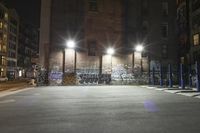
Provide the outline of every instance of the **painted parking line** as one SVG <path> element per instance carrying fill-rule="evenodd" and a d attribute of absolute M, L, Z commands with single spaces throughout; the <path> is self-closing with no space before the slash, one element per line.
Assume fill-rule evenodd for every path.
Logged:
<path fill-rule="evenodd" d="M 12 103 L 16 101 L 17 100 L 11 99 L 7 100 L 0 101 L 0 104 Z"/>

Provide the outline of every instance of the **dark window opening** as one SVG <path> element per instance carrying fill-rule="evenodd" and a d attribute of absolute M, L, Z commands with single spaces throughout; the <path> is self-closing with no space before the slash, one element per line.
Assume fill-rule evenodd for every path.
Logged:
<path fill-rule="evenodd" d="M 97 0 L 89 0 L 89 10 L 92 11 L 97 11 L 98 9 L 97 4 Z"/>
<path fill-rule="evenodd" d="M 96 56 L 96 41 L 90 41 L 88 44 L 88 55 L 91 56 Z"/>

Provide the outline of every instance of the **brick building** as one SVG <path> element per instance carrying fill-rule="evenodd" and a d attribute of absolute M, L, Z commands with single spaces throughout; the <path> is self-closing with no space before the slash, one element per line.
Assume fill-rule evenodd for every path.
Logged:
<path fill-rule="evenodd" d="M 0 76 L 6 76 L 10 79 L 13 79 L 17 77 L 17 51 L 18 45 L 19 27 L 19 17 L 15 10 L 6 8 L 3 4 L 0 4 Z"/>
<path fill-rule="evenodd" d="M 153 2 L 149 0 L 75 0 L 71 1 L 61 0 L 42 0 L 41 7 L 40 43 L 40 64 L 50 72 L 74 72 L 75 68 L 77 73 L 89 72 L 90 73 L 109 73 L 113 75 L 121 73 L 122 71 L 126 71 L 126 73 L 132 73 L 134 67 L 141 65 L 144 71 L 148 72 L 148 66 L 150 59 L 153 61 L 159 61 L 166 64 L 171 63 L 176 63 L 177 59 L 176 51 L 175 24 L 176 2 L 172 0 L 168 1 L 157 1 Z M 142 43 L 145 47 L 145 51 L 142 59 L 141 55 L 134 55 L 134 48 L 137 43 Z M 69 39 L 72 39 L 76 41 L 76 49 L 67 49 L 65 41 Z M 111 56 L 106 54 L 106 50 L 110 47 L 115 48 L 115 54 Z"/>

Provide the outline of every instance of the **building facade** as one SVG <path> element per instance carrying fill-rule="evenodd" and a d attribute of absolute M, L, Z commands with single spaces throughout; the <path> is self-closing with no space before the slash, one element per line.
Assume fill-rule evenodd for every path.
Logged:
<path fill-rule="evenodd" d="M 25 77 L 27 76 L 26 73 L 30 71 L 33 67 L 33 66 L 37 64 L 37 61 L 33 61 L 38 57 L 39 48 L 38 50 L 39 38 L 39 33 L 37 28 L 31 24 L 20 21 L 19 32 L 19 37 L 18 54 L 18 60 L 17 64 L 20 78 L 21 77 Z"/>
<path fill-rule="evenodd" d="M 69 1 L 63 0 L 43 0 L 41 4 L 41 14 L 40 37 L 40 50 L 39 54 L 40 60 L 40 64 L 44 67 L 51 73 L 57 72 L 64 73 L 71 73 L 75 72 L 80 73 L 88 72 L 95 73 L 108 73 L 115 77 L 118 75 L 125 73 L 132 73 L 134 68 L 141 65 L 141 70 L 147 72 L 150 63 L 149 61 L 159 62 L 167 64 L 171 63 L 176 64 L 178 57 L 177 53 L 176 26 L 176 2 L 172 0 L 154 0 L 156 1 L 145 0 L 77 0 Z M 134 49 L 137 44 L 143 44 L 146 50 L 140 55 L 136 53 L 134 55 Z M 75 40 L 76 44 L 76 49 L 68 49 L 66 46 L 66 40 L 70 40 L 68 39 Z M 115 55 L 107 55 L 105 51 L 109 48 L 115 49 Z"/>
<path fill-rule="evenodd" d="M 155 1 L 147 0 L 126 0 L 125 3 L 125 17 L 126 15 L 125 24 L 125 43 L 127 47 L 132 48 L 139 43 L 144 45 L 145 46 L 145 50 L 143 56 L 148 56 L 150 62 L 153 61 L 159 62 L 166 65 L 170 63 L 172 64 L 176 64 L 178 58 L 177 51 L 176 25 L 176 1 L 172 0 L 153 0 Z"/>
<path fill-rule="evenodd" d="M 190 50 L 190 59 L 192 64 L 193 64 L 197 61 L 199 61 L 200 63 L 200 39 L 199 41 L 200 35 L 200 11 L 199 13 L 200 9 L 200 1 L 196 0 L 193 0 L 189 1 L 189 16 L 190 20 L 189 18 L 190 24 L 190 37 L 189 35 L 191 47 Z"/>
<path fill-rule="evenodd" d="M 17 53 L 18 43 L 19 25 L 19 18 L 15 10 L 7 9 L 4 5 L 0 4 L 1 18 L 0 26 L 1 30 L 0 39 L 0 56 L 1 62 L 0 60 L 1 72 L 1 76 L 7 76 L 10 80 L 11 78 L 14 79 L 17 75 Z"/>
<path fill-rule="evenodd" d="M 190 53 L 189 55 L 190 47 L 190 39 L 189 35 L 190 37 L 189 20 L 189 0 L 177 0 L 177 26 L 178 46 L 180 51 L 179 54 L 180 59 L 179 59 L 181 63 L 186 64 L 190 64 Z"/>
<path fill-rule="evenodd" d="M 8 9 L 1 4 L 0 5 L 0 76 L 6 76 L 7 68 L 7 59 L 8 43 L 8 24 L 9 26 L 8 22 L 9 24 L 8 19 Z"/>
<path fill-rule="evenodd" d="M 8 39 L 8 43 L 7 60 L 7 75 L 9 79 L 16 79 L 14 78 L 18 77 L 17 64 L 18 48 L 19 29 L 19 17 L 14 9 L 10 9 L 9 12 L 9 26 Z"/>
<path fill-rule="evenodd" d="M 180 62 L 191 65 L 195 64 L 196 61 L 200 61 L 200 43 L 199 43 L 200 21 L 199 17 L 200 15 L 199 10 L 200 12 L 200 2 L 197 0 L 177 0 L 177 20 L 178 30 L 179 46 L 180 52 L 179 54 L 180 58 Z"/>

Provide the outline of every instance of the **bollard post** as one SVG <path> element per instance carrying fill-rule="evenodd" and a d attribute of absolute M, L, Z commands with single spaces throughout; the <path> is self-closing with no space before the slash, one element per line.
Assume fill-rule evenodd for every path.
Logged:
<path fill-rule="evenodd" d="M 197 91 L 200 92 L 200 71 L 199 68 L 200 70 L 199 66 L 199 62 L 196 62 L 196 83 Z"/>
<path fill-rule="evenodd" d="M 155 68 L 153 66 L 152 75 L 152 85 L 155 85 Z"/>
<path fill-rule="evenodd" d="M 177 79 L 179 87 L 181 86 L 181 74 L 180 67 L 181 69 L 180 65 L 177 66 L 179 66 L 177 70 Z"/>
<path fill-rule="evenodd" d="M 161 63 L 160 66 L 160 86 L 163 87 L 163 71 Z"/>
<path fill-rule="evenodd" d="M 149 65 L 149 69 L 148 72 L 149 70 L 148 75 L 148 82 L 150 86 L 151 84 L 151 70 Z"/>
<path fill-rule="evenodd" d="M 182 64 L 180 64 L 180 72 L 181 80 L 180 78 L 181 82 L 181 89 L 185 89 L 185 85 L 184 76 L 184 65 Z"/>
<path fill-rule="evenodd" d="M 192 86 L 192 71 L 191 66 L 190 64 L 188 70 L 188 75 L 189 85 L 190 89 Z"/>
<path fill-rule="evenodd" d="M 169 80 L 168 78 L 169 83 L 169 87 L 172 88 L 173 86 L 173 81 L 172 77 L 173 79 L 172 74 L 172 67 L 170 63 L 168 66 L 168 68 L 169 74 L 168 72 L 169 76 L 168 74 Z"/>

